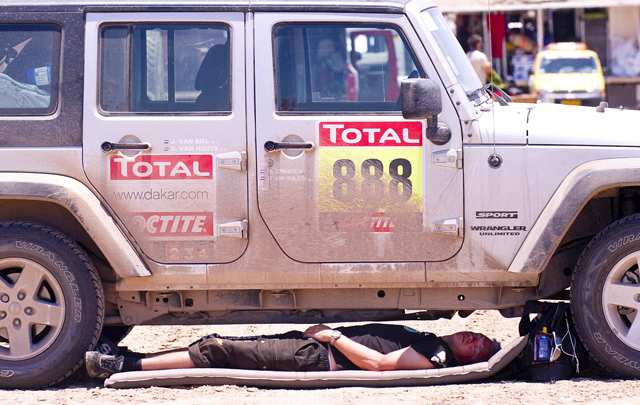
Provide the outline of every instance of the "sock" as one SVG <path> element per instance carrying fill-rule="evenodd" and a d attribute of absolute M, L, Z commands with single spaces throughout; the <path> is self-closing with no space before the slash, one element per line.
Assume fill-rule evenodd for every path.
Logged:
<path fill-rule="evenodd" d="M 123 367 L 121 371 L 125 372 L 126 371 L 141 371 L 142 369 L 141 365 L 141 361 L 143 357 L 138 357 L 140 356 L 133 357 L 125 356 L 124 358 Z"/>

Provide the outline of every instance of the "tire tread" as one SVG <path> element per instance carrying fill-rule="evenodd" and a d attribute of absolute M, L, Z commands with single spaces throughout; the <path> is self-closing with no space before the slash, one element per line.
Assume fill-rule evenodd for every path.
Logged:
<path fill-rule="evenodd" d="M 635 222 L 640 222 L 640 213 L 636 213 L 614 222 L 601 231 L 593 238 L 582 252 L 579 258 L 572 274 L 571 285 L 575 285 L 576 280 L 582 272 L 582 268 L 584 264 L 585 257 L 590 254 L 593 247 L 598 244 L 604 239 L 608 238 L 611 233 L 615 232 L 619 228 Z M 596 362 L 599 367 L 616 376 L 622 378 L 628 377 L 616 371 L 598 359 L 592 352 L 588 345 L 582 344 L 589 353 L 592 360 Z M 579 318 L 574 316 L 573 321 L 579 336 L 584 336 L 587 332 Z M 570 288 L 570 304 L 572 308 L 572 314 L 576 313 L 574 294 L 574 289 Z"/>
<path fill-rule="evenodd" d="M 47 236 L 73 253 L 76 257 L 80 259 L 90 277 L 98 307 L 98 311 L 99 315 L 96 320 L 93 335 L 91 338 L 91 344 L 85 349 L 88 351 L 94 348 L 98 341 L 102 328 L 104 320 L 104 296 L 100 279 L 97 271 L 86 253 L 72 240 L 63 233 L 53 228 L 42 224 L 29 221 L 7 221 L 0 224 L 0 231 L 8 229 L 19 229 L 30 232 L 36 232 Z M 35 389 L 45 388 L 59 383 L 69 377 L 81 367 L 84 365 L 84 356 L 81 356 L 77 364 L 70 369 L 66 374 L 57 380 L 44 384 L 34 386 Z"/>

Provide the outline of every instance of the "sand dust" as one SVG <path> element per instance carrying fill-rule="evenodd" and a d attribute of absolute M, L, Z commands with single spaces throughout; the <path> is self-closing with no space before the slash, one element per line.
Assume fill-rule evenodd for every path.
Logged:
<path fill-rule="evenodd" d="M 174 388 L 114 389 L 103 388 L 101 381 L 92 380 L 82 373 L 74 380 L 57 387 L 36 391 L 15 390 L 2 392 L 2 403 L 7 404 L 141 404 L 161 404 L 170 403 L 178 405 L 223 404 L 261 404 L 274 405 L 297 404 L 368 404 L 408 403 L 413 404 L 554 404 L 640 404 L 640 381 L 629 381 L 614 379 L 594 369 L 581 377 L 553 383 L 530 383 L 515 381 L 495 381 L 470 384 L 418 387 L 378 388 L 353 388 L 306 390 L 261 389 L 236 386 L 207 386 Z M 121 343 L 136 351 L 155 351 L 183 347 L 202 336 L 214 332 L 229 336 L 276 333 L 294 329 L 304 330 L 307 325 L 234 325 L 230 326 L 139 326 Z M 493 311 L 478 311 L 466 318 L 455 317 L 451 320 L 411 322 L 399 322 L 417 329 L 433 332 L 441 335 L 463 330 L 470 330 L 484 333 L 502 342 L 507 342 L 518 336 L 517 327 L 518 319 L 508 319 Z"/>

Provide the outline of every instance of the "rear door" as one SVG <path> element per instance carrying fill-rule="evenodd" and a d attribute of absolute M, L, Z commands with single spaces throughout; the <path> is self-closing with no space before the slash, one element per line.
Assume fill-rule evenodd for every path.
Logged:
<path fill-rule="evenodd" d="M 438 78 L 432 66 L 416 62 L 429 60 L 424 50 L 410 44 L 420 44 L 405 16 L 399 15 L 366 14 L 257 13 L 255 19 L 255 38 L 260 44 L 255 47 L 258 200 L 261 214 L 280 246 L 291 257 L 302 262 L 371 262 L 444 260 L 453 256 L 462 244 L 458 231 L 462 216 L 462 173 L 458 159 L 461 142 L 460 125 L 454 108 L 446 96 L 440 121 L 452 127 L 452 140 L 442 147 L 431 144 L 425 137 L 425 122 L 403 120 L 398 100 L 400 80 L 409 76 Z M 266 38 L 271 38 L 271 47 L 266 46 Z"/>
<path fill-rule="evenodd" d="M 84 124 L 84 166 L 88 178 L 115 212 L 145 254 L 152 259 L 164 263 L 202 263 L 229 262 L 241 256 L 246 247 L 247 192 L 246 155 L 246 116 L 244 98 L 244 15 L 240 13 L 91 13 L 87 15 L 86 34 Z"/>

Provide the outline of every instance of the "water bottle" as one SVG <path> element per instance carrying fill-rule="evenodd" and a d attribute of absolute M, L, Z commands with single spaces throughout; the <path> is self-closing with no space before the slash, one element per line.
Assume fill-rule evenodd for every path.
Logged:
<path fill-rule="evenodd" d="M 535 336 L 534 343 L 534 364 L 541 362 L 549 362 L 551 358 L 552 336 L 547 333 L 547 327 L 543 327 L 542 332 L 537 332 Z"/>

